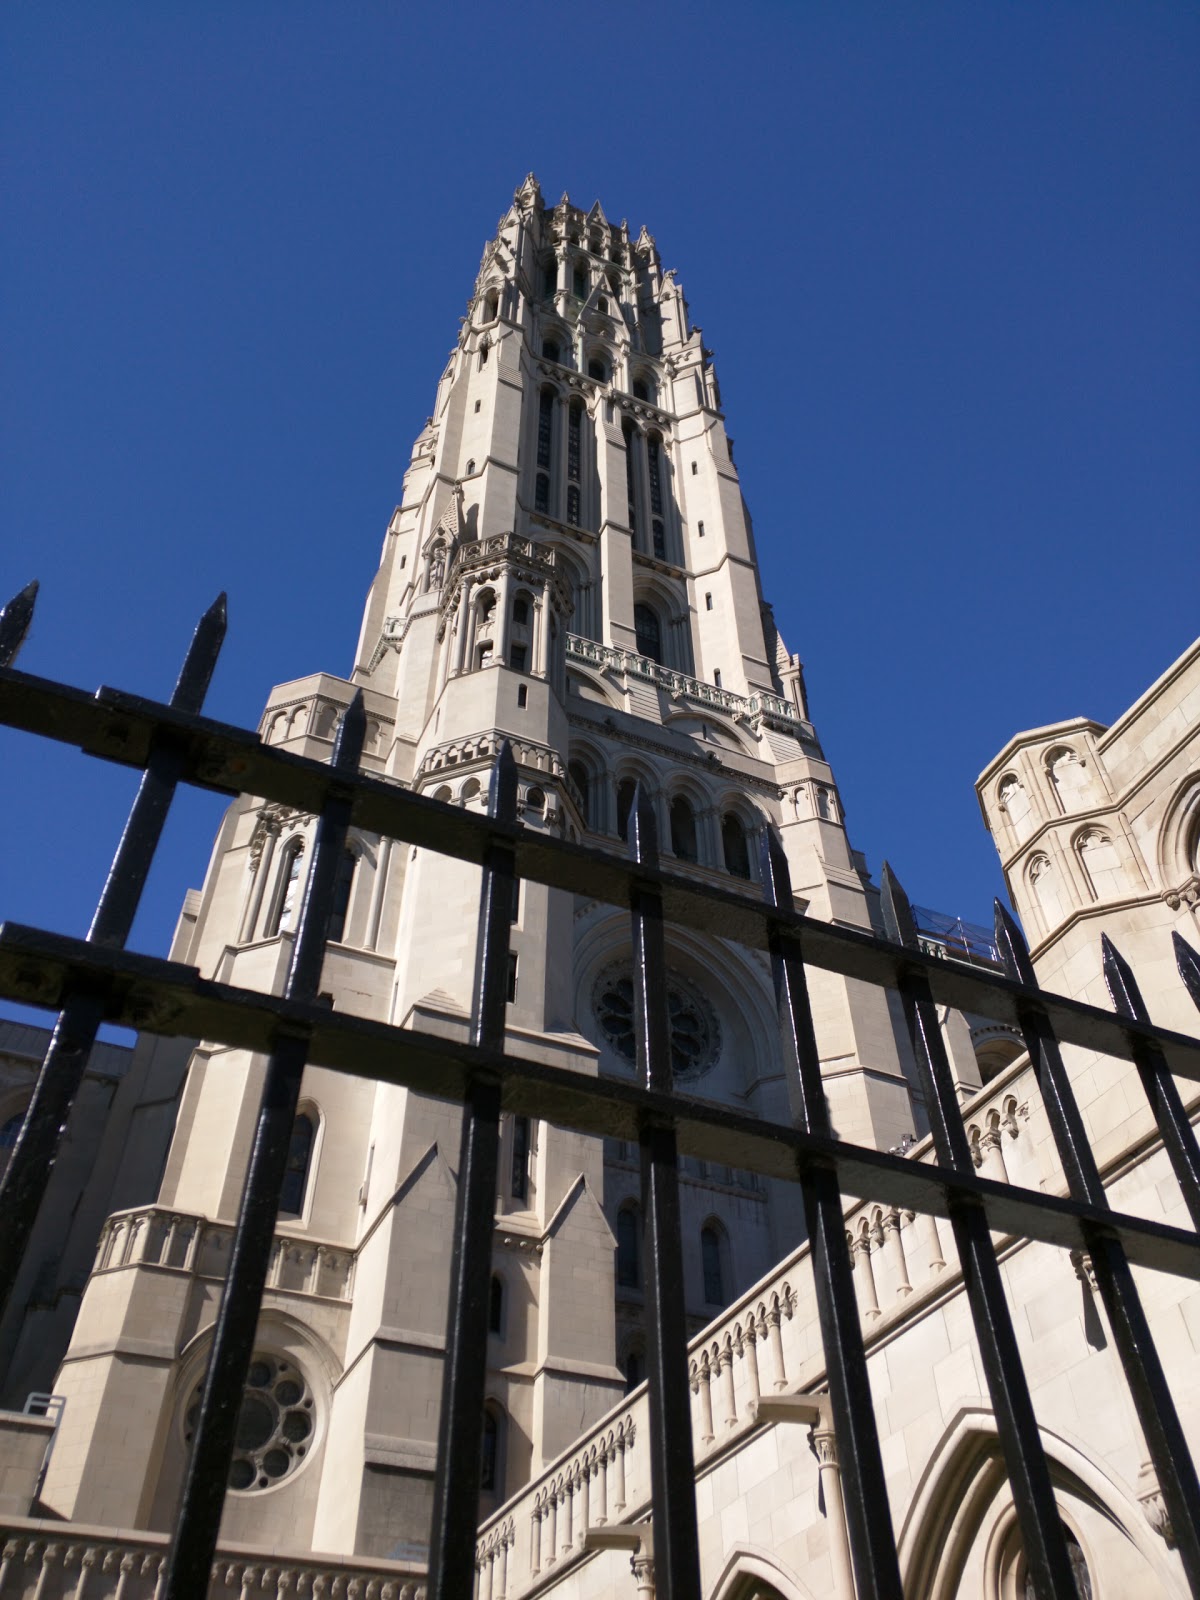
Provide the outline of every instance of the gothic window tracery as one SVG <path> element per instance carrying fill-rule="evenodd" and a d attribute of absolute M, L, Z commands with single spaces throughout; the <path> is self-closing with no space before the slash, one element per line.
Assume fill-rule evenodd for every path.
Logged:
<path fill-rule="evenodd" d="M 295 1471 L 307 1455 L 315 1429 L 315 1401 L 304 1373 L 294 1363 L 268 1352 L 256 1351 L 252 1357 L 236 1422 L 234 1448 L 228 1479 L 229 1489 L 240 1492 L 265 1490 Z M 196 1386 L 184 1419 L 184 1440 L 190 1445 L 200 1412 L 202 1383 Z"/>
<path fill-rule="evenodd" d="M 650 434 L 647 439 L 647 460 L 650 495 L 652 545 L 655 558 L 666 560 L 665 524 L 664 519 L 662 481 L 662 442 L 659 434 Z"/>
<path fill-rule="evenodd" d="M 703 994 L 676 971 L 668 974 L 668 1019 L 672 1070 L 676 1081 L 696 1080 L 708 1073 L 720 1058 L 721 1030 L 715 1011 Z M 619 961 L 605 969 L 593 986 L 592 1011 L 602 1035 L 620 1056 L 632 1065 L 636 1060 L 635 1004 L 632 972 L 629 960 Z"/>

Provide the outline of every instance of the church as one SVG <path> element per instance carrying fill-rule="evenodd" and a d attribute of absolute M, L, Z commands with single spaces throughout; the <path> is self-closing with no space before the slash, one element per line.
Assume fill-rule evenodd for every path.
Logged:
<path fill-rule="evenodd" d="M 543 195 L 531 174 L 498 224 L 384 537 L 349 678 L 318 672 L 273 690 L 258 729 L 263 742 L 327 761 L 344 710 L 361 690 L 367 722 L 363 769 L 443 804 L 482 811 L 501 743 L 513 747 L 523 828 L 624 853 L 635 791 L 651 797 L 665 858 L 702 884 L 755 886 L 764 829 L 781 841 L 798 911 L 843 928 L 881 933 L 880 892 L 847 835 L 842 797 L 811 717 L 802 673 L 766 603 L 711 354 L 650 232 Z M 178 1500 L 263 1083 L 263 1058 L 216 1042 L 145 1037 L 111 1072 L 111 1106 L 69 1216 L 70 1250 L 45 1249 L 56 1293 L 32 1289 L 0 1328 L 4 1543 L 0 1599 L 153 1600 Z M 460 1107 L 398 1086 L 308 1067 L 295 1123 L 266 1294 L 239 1422 L 212 1594 L 422 1596 L 432 1510 Z M 645 1273 L 637 1147 L 516 1115 L 504 1118 L 493 1244 L 477 1566 L 479 1600 L 654 1595 L 646 1383 Z M 796 1185 L 685 1156 L 680 1196 L 703 1600 L 854 1600 L 855 1588 L 803 1211 Z M 1200 945 L 1200 641 L 1107 728 L 1082 717 L 1015 735 L 978 779 L 977 792 L 1043 987 L 1108 1009 L 1101 934 L 1132 964 L 1155 1023 L 1194 1035 L 1200 1019 L 1171 958 L 1171 933 Z M 844 1216 L 905 1594 L 1019 1600 L 1032 1593 L 952 1232 L 940 1218 L 852 1199 Z M 1086 1257 L 1011 1235 L 995 1241 L 1080 1596 L 1185 1596 L 1191 1591 Z M 457 860 L 351 829 L 341 862 L 321 986 L 333 1009 L 466 1041 L 474 1009 L 479 872 Z M 628 915 L 613 907 L 524 879 L 512 899 L 506 1037 L 527 1058 L 604 1080 L 631 1081 L 637 1050 Z M 313 848 L 315 817 L 243 796 L 224 815 L 203 886 L 187 894 L 170 957 L 229 985 L 280 992 Z M 670 1059 L 681 1090 L 739 1113 L 788 1122 L 786 1069 L 769 961 L 740 943 L 669 929 Z M 900 1003 L 870 983 L 812 967 L 809 980 L 824 1091 L 839 1139 L 932 1162 L 929 1114 Z M 1025 1042 L 1015 1029 L 947 1008 L 941 1032 L 975 1165 L 988 1177 L 1054 1195 L 1067 1188 Z M 1102 1178 L 1117 1210 L 1187 1228 L 1188 1213 L 1133 1066 L 1068 1047 L 1067 1062 Z M 1184 1429 L 1200 1434 L 1200 1297 L 1195 1282 L 1139 1271 L 1138 1281 Z M 918 912 L 922 948 L 944 960 L 1000 968 L 990 933 Z M 19 1122 L 28 1070 L 0 1033 L 1 1123 Z M 55 1397 L 52 1418 L 19 1411 L 32 1389 Z"/>

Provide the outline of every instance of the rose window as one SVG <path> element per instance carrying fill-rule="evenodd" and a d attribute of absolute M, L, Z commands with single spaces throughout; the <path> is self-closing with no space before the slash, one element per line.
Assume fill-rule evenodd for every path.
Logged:
<path fill-rule="evenodd" d="M 707 1000 L 675 973 L 668 975 L 667 995 L 672 1068 L 676 1081 L 699 1078 L 715 1064 L 720 1052 L 720 1029 L 716 1015 Z M 598 979 L 593 992 L 593 1012 L 603 1036 L 624 1059 L 632 1063 L 636 1060 L 634 989 L 630 963 L 622 962 L 607 969 Z"/>
<path fill-rule="evenodd" d="M 230 1489 L 245 1491 L 265 1489 L 291 1473 L 308 1453 L 314 1429 L 314 1402 L 309 1386 L 299 1369 L 287 1360 L 257 1351 L 251 1361 L 236 1424 L 234 1449 L 228 1481 Z M 196 1389 L 185 1419 L 185 1439 L 190 1444 L 199 1415 L 202 1384 Z"/>

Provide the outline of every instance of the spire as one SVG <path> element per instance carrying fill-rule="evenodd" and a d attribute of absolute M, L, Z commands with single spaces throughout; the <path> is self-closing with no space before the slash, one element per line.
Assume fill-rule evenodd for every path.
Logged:
<path fill-rule="evenodd" d="M 538 209 L 543 205 L 542 194 L 539 183 L 533 172 L 529 172 L 524 181 L 514 193 L 514 203 L 525 209 Z"/>

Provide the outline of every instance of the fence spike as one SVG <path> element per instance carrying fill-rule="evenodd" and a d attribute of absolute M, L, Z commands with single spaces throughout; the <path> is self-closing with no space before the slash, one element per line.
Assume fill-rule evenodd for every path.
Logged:
<path fill-rule="evenodd" d="M 1173 932 L 1172 937 L 1175 950 L 1177 967 L 1181 977 L 1194 1003 L 1200 1009 L 1200 956 L 1192 946 L 1177 932 Z"/>
<path fill-rule="evenodd" d="M 1107 987 L 1115 1009 L 1119 1015 L 1131 1020 L 1149 1023 L 1150 1017 L 1131 967 L 1106 934 L 1102 934 L 1101 939 L 1103 971 Z"/>
<path fill-rule="evenodd" d="M 789 867 L 780 835 L 774 825 L 768 824 L 761 830 L 759 840 L 760 874 L 765 896 L 768 902 L 783 910 L 793 909 L 793 897 Z"/>
<path fill-rule="evenodd" d="M 516 816 L 518 779 L 517 765 L 511 741 L 505 738 L 502 742 L 491 773 L 488 810 L 491 817 L 507 820 Z"/>
<path fill-rule="evenodd" d="M 885 859 L 881 874 L 881 907 L 886 938 L 891 942 L 911 949 L 920 947 L 915 918 L 909 898 L 889 864 Z"/>
<path fill-rule="evenodd" d="M 179 674 L 171 704 L 186 711 L 199 711 L 204 701 L 227 630 L 227 594 L 223 590 L 199 620 Z"/>
<path fill-rule="evenodd" d="M 1028 944 L 1022 931 L 1011 912 L 997 897 L 994 901 L 994 925 L 996 942 L 1000 952 L 1002 963 L 1008 976 L 1027 988 L 1036 989 L 1040 987 L 1030 956 Z"/>
<path fill-rule="evenodd" d="M 40 585 L 38 580 L 34 579 L 15 595 L 0 611 L 0 667 L 6 667 L 12 664 L 25 640 L 31 622 Z"/>
<path fill-rule="evenodd" d="M 629 813 L 629 839 L 630 855 L 638 864 L 657 867 L 659 852 L 657 820 L 652 800 L 640 780 L 635 787 Z"/>

